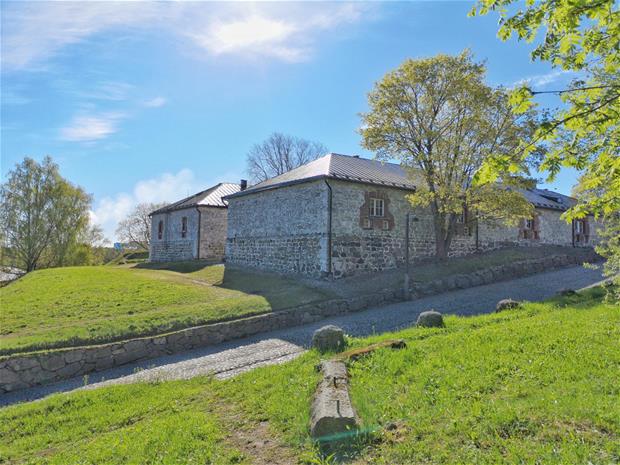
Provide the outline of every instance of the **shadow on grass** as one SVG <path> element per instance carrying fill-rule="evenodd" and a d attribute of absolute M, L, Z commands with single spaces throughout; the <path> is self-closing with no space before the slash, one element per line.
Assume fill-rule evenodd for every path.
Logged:
<path fill-rule="evenodd" d="M 278 310 L 330 299 L 336 296 L 331 292 L 314 287 L 297 279 L 279 274 L 229 266 L 225 266 L 222 262 L 202 260 L 161 263 L 144 263 L 135 265 L 135 268 L 140 269 L 170 271 L 187 275 L 191 275 L 192 282 L 241 292 L 245 294 L 261 296 L 268 302 L 272 310 Z"/>
<path fill-rule="evenodd" d="M 204 269 L 212 265 L 223 264 L 219 261 L 199 260 L 190 260 L 192 261 L 168 262 L 146 262 L 138 264 L 134 267 L 139 269 L 162 270 L 172 271 L 182 273 L 193 273 Z"/>

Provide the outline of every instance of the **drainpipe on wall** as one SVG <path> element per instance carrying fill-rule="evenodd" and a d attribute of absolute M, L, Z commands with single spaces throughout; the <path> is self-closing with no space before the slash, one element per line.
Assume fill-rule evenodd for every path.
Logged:
<path fill-rule="evenodd" d="M 198 213 L 198 218 L 197 237 L 197 259 L 200 259 L 200 244 L 201 224 L 201 212 L 198 206 L 197 205 L 196 209 Z"/>
<path fill-rule="evenodd" d="M 328 223 L 327 228 L 328 232 L 327 239 L 327 270 L 328 276 L 332 276 L 332 193 L 333 195 L 332 188 L 325 177 L 324 181 L 328 189 Z"/>

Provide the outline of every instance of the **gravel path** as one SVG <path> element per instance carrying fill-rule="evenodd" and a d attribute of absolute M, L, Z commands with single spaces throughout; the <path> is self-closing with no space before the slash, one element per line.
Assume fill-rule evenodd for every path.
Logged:
<path fill-rule="evenodd" d="M 246 338 L 186 352 L 130 364 L 89 375 L 88 385 L 84 386 L 84 378 L 78 378 L 6 394 L 0 396 L 0 406 L 42 398 L 52 393 L 82 389 L 92 389 L 107 385 L 156 380 L 187 379 L 210 373 L 221 379 L 228 378 L 260 366 L 282 363 L 293 359 L 305 351 L 310 342 L 313 331 L 326 324 L 334 324 L 343 328 L 348 335 L 360 336 L 397 330 L 413 325 L 420 312 L 432 308 L 442 312 L 463 315 L 472 315 L 493 311 L 497 301 L 504 298 L 535 301 L 551 297 L 563 288 L 578 289 L 602 280 L 600 270 L 589 270 L 579 266 L 539 274 L 523 278 L 446 293 L 413 301 L 393 304 L 297 327 L 265 333 Z"/>

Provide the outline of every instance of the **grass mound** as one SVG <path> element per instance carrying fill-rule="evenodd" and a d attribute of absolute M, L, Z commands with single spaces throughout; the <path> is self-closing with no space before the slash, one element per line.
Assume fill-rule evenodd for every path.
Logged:
<path fill-rule="evenodd" d="M 620 367 L 620 313 L 617 307 L 602 302 L 602 291 L 597 289 L 500 313 L 468 318 L 446 317 L 446 328 L 417 328 L 351 341 L 353 348 L 395 338 L 405 339 L 407 347 L 401 350 L 381 349 L 350 364 L 352 399 L 368 434 L 354 445 L 356 453 L 348 463 L 410 464 L 499 463 L 618 463 L 620 459 L 620 386 L 617 381 Z M 271 435 L 288 443 L 302 464 L 329 463 L 332 459 L 319 456 L 308 435 L 310 400 L 319 376 L 314 369 L 320 355 L 313 351 L 288 364 L 261 368 L 224 382 L 202 377 L 188 381 L 122 386 L 52 396 L 46 400 L 0 409 L 0 462 L 35 464 L 75 463 L 92 464 L 155 463 L 288 463 L 271 456 L 271 462 L 259 462 L 257 453 L 235 447 L 239 416 L 245 418 L 243 428 L 261 429 L 267 421 Z"/>
<path fill-rule="evenodd" d="M 211 322 L 271 311 L 329 298 L 332 294 L 317 290 L 278 275 L 227 270 L 224 266 L 194 262 L 190 271 L 180 263 L 169 269 L 160 264 L 159 269 L 111 266 L 71 267 L 41 270 L 30 273 L 14 283 L 0 289 L 1 312 L 0 317 L 0 354 L 105 342 L 143 335 L 154 334 Z"/>

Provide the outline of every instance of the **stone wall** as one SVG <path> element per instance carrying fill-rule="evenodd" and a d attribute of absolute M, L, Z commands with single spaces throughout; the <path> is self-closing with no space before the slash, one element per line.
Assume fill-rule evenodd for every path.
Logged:
<path fill-rule="evenodd" d="M 327 255 L 327 215 L 328 190 L 323 180 L 295 185 L 235 198 L 229 199 L 226 257 L 228 263 L 284 273 L 289 272 L 317 276 L 326 271 Z"/>
<path fill-rule="evenodd" d="M 200 259 L 218 260 L 220 261 L 224 259 L 225 248 L 227 228 L 227 208 L 215 207 L 199 207 L 201 212 L 200 243 Z"/>
<path fill-rule="evenodd" d="M 194 208 L 180 210 L 154 215 L 151 218 L 151 241 L 149 255 L 149 260 L 155 262 L 190 260 L 197 257 L 197 247 L 198 211 Z M 187 217 L 187 233 L 185 238 L 182 237 L 182 218 Z M 159 221 L 163 221 L 163 234 L 160 240 L 158 236 L 158 227 Z"/>
<path fill-rule="evenodd" d="M 432 213 L 428 209 L 412 208 L 406 197 L 409 192 L 401 189 L 375 186 L 343 181 L 330 180 L 333 190 L 332 253 L 332 271 L 335 278 L 361 273 L 374 272 L 403 265 L 405 260 L 405 232 L 407 211 L 411 214 L 409 242 L 410 260 L 432 257 L 436 253 Z M 479 223 L 477 241 L 475 223 L 469 228 L 463 228 L 453 237 L 449 257 L 463 256 L 479 251 L 488 251 L 507 246 L 572 245 L 572 227 L 561 218 L 562 211 L 536 208 L 540 231 L 539 239 L 520 239 L 518 225 L 510 226 L 503 224 Z M 369 193 L 376 197 L 385 199 L 389 209 L 386 216 L 387 228 L 381 228 L 381 221 L 374 221 L 369 225 L 361 220 L 364 213 L 360 208 L 368 204 Z M 591 219 L 589 247 L 596 243 L 598 237 L 596 230 L 601 226 Z"/>
<path fill-rule="evenodd" d="M 306 305 L 286 310 L 229 321 L 190 328 L 165 334 L 100 345 L 46 351 L 0 357 L 0 392 L 8 392 L 83 375 L 136 361 L 144 360 L 265 332 L 314 322 L 323 319 L 386 304 L 403 298 L 401 291 L 389 289 L 379 293 L 347 299 L 339 299 Z M 412 287 L 412 296 L 422 296 L 445 292 L 449 290 L 475 286 L 532 274 L 548 269 L 580 263 L 585 260 L 593 260 L 597 258 L 590 249 L 585 249 L 582 255 L 560 255 L 516 262 L 465 275 L 455 275 L 425 284 Z"/>
<path fill-rule="evenodd" d="M 226 239 L 227 221 L 227 208 L 200 206 L 200 215 L 197 208 L 193 207 L 155 215 L 151 219 L 151 241 L 149 257 L 150 261 L 158 262 L 192 260 L 197 258 L 213 260 L 223 260 Z M 187 229 L 186 238 L 182 237 L 182 217 L 187 217 Z M 162 239 L 158 239 L 158 221 L 164 221 L 164 229 Z M 197 238 L 200 231 L 200 247 L 198 247 Z"/>

